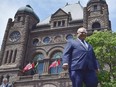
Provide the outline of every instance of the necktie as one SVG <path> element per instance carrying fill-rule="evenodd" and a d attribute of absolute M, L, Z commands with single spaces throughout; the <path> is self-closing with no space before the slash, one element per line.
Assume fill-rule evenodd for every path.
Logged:
<path fill-rule="evenodd" d="M 85 44 L 84 41 L 85 40 L 81 40 L 83 44 Z"/>

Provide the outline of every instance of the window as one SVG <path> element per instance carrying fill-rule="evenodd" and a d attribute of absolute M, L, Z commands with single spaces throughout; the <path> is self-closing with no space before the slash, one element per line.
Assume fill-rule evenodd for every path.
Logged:
<path fill-rule="evenodd" d="M 13 50 L 10 51 L 10 57 L 9 55 L 10 59 L 9 58 L 8 63 L 11 63 L 11 61 L 13 54 Z"/>
<path fill-rule="evenodd" d="M 92 29 L 100 29 L 101 27 L 100 23 L 99 22 L 95 22 L 94 24 L 93 22 Z"/>
<path fill-rule="evenodd" d="M 50 70 L 50 73 L 53 74 L 59 74 L 62 70 L 62 64 L 60 64 L 60 65 L 56 67 L 52 67 Z"/>
<path fill-rule="evenodd" d="M 65 20 L 62 20 L 62 26 L 65 26 Z"/>
<path fill-rule="evenodd" d="M 61 27 L 65 26 L 65 20 L 60 20 L 62 21 L 54 21 L 53 26 L 54 27 Z"/>
<path fill-rule="evenodd" d="M 94 5 L 94 11 L 97 11 L 97 5 Z"/>
<path fill-rule="evenodd" d="M 57 26 L 57 22 L 54 22 L 54 25 L 52 26 L 56 27 Z"/>
<path fill-rule="evenodd" d="M 61 72 L 62 70 L 62 63 L 61 59 L 62 55 L 62 52 L 59 51 L 55 52 L 52 56 L 52 60 L 51 58 L 50 64 L 51 64 L 55 61 L 60 61 L 60 65 L 59 65 L 55 67 L 51 67 L 50 69 L 50 73 L 53 74 L 57 74 Z"/>
<path fill-rule="evenodd" d="M 19 22 L 21 20 L 21 16 L 18 16 L 17 21 Z"/>
<path fill-rule="evenodd" d="M 50 38 L 49 37 L 45 37 L 43 40 L 44 43 L 47 44 L 50 42 Z"/>
<path fill-rule="evenodd" d="M 17 49 L 16 48 L 14 53 L 13 60 L 13 64 L 15 61 L 17 53 Z"/>
<path fill-rule="evenodd" d="M 56 52 L 55 54 L 54 52 L 53 59 L 58 59 L 62 57 L 62 52 Z"/>
<path fill-rule="evenodd" d="M 44 66 L 43 62 L 39 62 L 37 68 L 37 73 L 39 73 L 41 75 L 43 72 L 43 64 Z"/>
<path fill-rule="evenodd" d="M 39 42 L 39 40 L 38 39 L 34 39 L 33 42 L 33 43 L 34 46 L 38 46 Z"/>
<path fill-rule="evenodd" d="M 44 55 L 42 53 L 38 53 L 34 58 L 34 60 L 32 61 L 38 62 L 37 68 L 36 72 L 40 74 L 40 76 L 43 72 L 44 65 L 44 61 L 43 58 L 44 60 Z"/>
<path fill-rule="evenodd" d="M 88 16 L 90 16 L 90 11 L 88 11 Z"/>
<path fill-rule="evenodd" d="M 61 25 L 61 21 L 58 21 L 58 27 L 62 26 Z"/>
<path fill-rule="evenodd" d="M 38 53 L 34 58 L 34 61 L 43 60 L 44 59 L 44 55 L 42 53 Z"/>
<path fill-rule="evenodd" d="M 19 40 L 21 36 L 21 35 L 19 31 L 14 31 L 10 34 L 9 39 L 10 41 L 14 42 Z"/>

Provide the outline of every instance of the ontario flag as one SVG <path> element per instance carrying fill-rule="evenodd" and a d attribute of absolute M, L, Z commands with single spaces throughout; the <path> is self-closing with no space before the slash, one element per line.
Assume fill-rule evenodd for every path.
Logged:
<path fill-rule="evenodd" d="M 30 64 L 32 63 L 29 63 L 24 67 L 23 72 L 27 71 L 33 68 L 34 68 L 35 64 L 34 63 Z"/>
<path fill-rule="evenodd" d="M 57 60 L 53 62 L 52 63 L 49 67 L 49 69 L 52 67 L 56 67 L 60 65 L 60 60 Z"/>

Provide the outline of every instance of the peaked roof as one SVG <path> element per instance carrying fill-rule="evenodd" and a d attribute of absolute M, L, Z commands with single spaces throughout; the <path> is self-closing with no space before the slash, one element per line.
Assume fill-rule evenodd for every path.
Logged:
<path fill-rule="evenodd" d="M 72 18 L 72 20 L 78 20 L 83 19 L 83 7 L 79 4 L 81 3 L 78 3 L 74 4 L 70 4 L 66 6 L 63 8 L 61 9 L 63 10 L 67 13 L 69 13 L 70 11 Z"/>
<path fill-rule="evenodd" d="M 57 10 L 51 17 L 55 16 L 64 15 L 68 15 L 65 11 L 60 8 L 60 9 Z"/>
<path fill-rule="evenodd" d="M 80 3 L 76 3 L 74 4 L 67 4 L 65 7 L 61 8 L 62 10 L 68 14 L 70 12 L 72 18 L 72 22 L 74 20 L 83 20 L 83 8 Z M 49 22 L 51 18 L 51 16 L 49 16 L 49 17 L 37 24 L 37 26 L 40 25 L 49 24 Z M 56 10 L 55 14 L 57 12 Z"/>

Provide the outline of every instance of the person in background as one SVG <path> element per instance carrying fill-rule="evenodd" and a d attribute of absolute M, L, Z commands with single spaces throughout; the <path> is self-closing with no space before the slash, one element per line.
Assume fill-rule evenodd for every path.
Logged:
<path fill-rule="evenodd" d="M 1 83 L 0 87 L 12 87 L 12 85 L 8 83 L 8 79 L 7 78 L 3 78 L 2 85 Z"/>
<path fill-rule="evenodd" d="M 72 86 L 75 87 L 83 87 L 83 82 L 86 87 L 97 87 L 98 83 L 97 73 L 95 72 L 97 72 L 99 68 L 98 67 L 98 63 L 95 56 L 93 49 L 91 45 L 85 41 L 85 39 L 87 35 L 87 30 L 83 27 L 82 27 L 77 30 L 77 39 L 71 40 L 68 41 L 64 50 L 62 58 L 63 64 L 63 66 L 62 66 L 64 70 L 67 70 L 68 68 L 70 78 L 72 82 Z"/>

